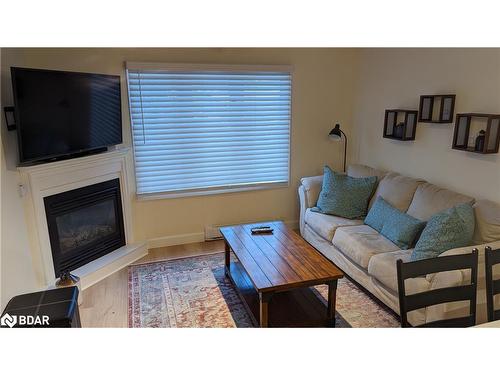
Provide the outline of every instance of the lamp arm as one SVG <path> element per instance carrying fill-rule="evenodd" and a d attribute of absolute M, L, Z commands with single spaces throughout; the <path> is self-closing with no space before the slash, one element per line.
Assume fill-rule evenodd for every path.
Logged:
<path fill-rule="evenodd" d="M 343 169 L 345 173 L 346 171 L 346 157 L 347 151 L 348 139 L 345 133 L 340 129 L 339 129 L 342 135 L 343 133 L 345 141 L 344 146 L 344 156 Z"/>

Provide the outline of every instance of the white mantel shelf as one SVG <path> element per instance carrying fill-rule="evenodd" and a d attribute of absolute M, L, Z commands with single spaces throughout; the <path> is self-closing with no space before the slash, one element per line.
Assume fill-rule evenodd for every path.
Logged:
<path fill-rule="evenodd" d="M 21 190 L 24 195 L 24 205 L 30 239 L 30 245 L 34 263 L 34 268 L 41 286 L 51 287 L 56 280 L 53 263 L 45 211 L 44 198 L 48 196 L 117 178 L 119 177 L 122 200 L 122 207 L 126 242 L 125 246 L 74 271 L 82 277 L 82 288 L 84 289 L 139 258 L 147 254 L 148 250 L 146 245 L 142 243 L 134 243 L 133 237 L 132 214 L 131 204 L 133 197 L 133 188 L 128 173 L 128 166 L 131 162 L 131 155 L 130 148 L 118 148 L 111 151 L 83 157 L 29 166 L 18 167 L 23 187 Z"/>
<path fill-rule="evenodd" d="M 20 166 L 16 169 L 23 174 L 43 174 L 60 171 L 66 168 L 72 168 L 80 166 L 84 168 L 88 168 L 91 165 L 99 164 L 99 162 L 108 162 L 112 159 L 117 158 L 122 158 L 128 154 L 130 150 L 129 146 L 128 147 L 118 148 L 114 150 L 96 154 L 70 159 L 39 164 L 36 164 L 24 166 Z"/>

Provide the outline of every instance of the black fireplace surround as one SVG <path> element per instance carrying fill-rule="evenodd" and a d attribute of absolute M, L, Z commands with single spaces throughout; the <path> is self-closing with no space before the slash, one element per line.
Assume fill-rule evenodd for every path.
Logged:
<path fill-rule="evenodd" d="M 88 263 L 126 244 L 125 237 L 119 178 L 61 193 L 44 198 L 45 207 L 54 266 L 55 276 L 59 277 L 62 272 L 67 270 L 71 271 Z"/>

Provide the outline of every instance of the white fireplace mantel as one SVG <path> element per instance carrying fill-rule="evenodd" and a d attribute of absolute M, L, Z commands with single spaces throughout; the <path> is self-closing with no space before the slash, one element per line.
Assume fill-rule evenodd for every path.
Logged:
<path fill-rule="evenodd" d="M 130 160 L 130 148 L 121 148 L 94 155 L 49 163 L 18 168 L 22 183 L 20 190 L 24 196 L 24 204 L 35 270 L 42 286 L 51 287 L 56 280 L 53 263 L 44 202 L 45 197 L 113 179 L 119 178 L 122 200 L 122 205 L 126 242 L 125 246 L 74 271 L 81 278 L 83 290 L 89 286 L 146 254 L 148 250 L 144 243 L 135 244 L 133 239 L 132 214 L 131 202 L 133 198 L 129 184 L 128 167 Z"/>

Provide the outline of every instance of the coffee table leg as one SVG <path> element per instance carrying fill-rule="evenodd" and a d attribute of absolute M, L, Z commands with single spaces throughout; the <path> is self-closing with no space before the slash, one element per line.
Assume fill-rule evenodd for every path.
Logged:
<path fill-rule="evenodd" d="M 336 298 L 337 280 L 335 280 L 328 283 L 328 298 L 327 317 L 330 327 L 335 327 L 335 310 Z"/>
<path fill-rule="evenodd" d="M 260 317 L 260 328 L 264 328 L 268 327 L 268 303 L 272 296 L 272 293 L 259 293 L 259 297 Z"/>
<path fill-rule="evenodd" d="M 225 273 L 229 278 L 230 270 L 230 249 L 231 251 L 229 244 L 225 241 Z"/>

